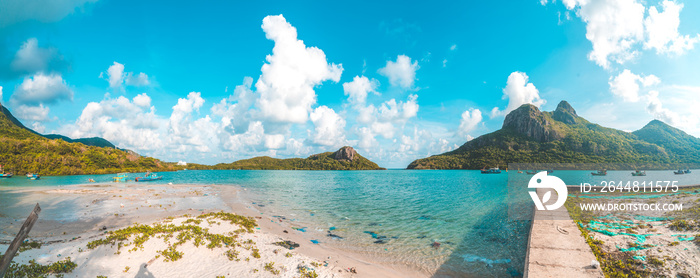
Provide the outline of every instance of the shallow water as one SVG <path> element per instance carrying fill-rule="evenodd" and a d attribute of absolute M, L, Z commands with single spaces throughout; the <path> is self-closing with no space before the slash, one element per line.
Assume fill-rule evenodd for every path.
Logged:
<path fill-rule="evenodd" d="M 304 228 L 306 237 L 327 244 L 362 253 L 379 262 L 411 265 L 434 273 L 440 277 L 506 277 L 522 275 L 530 222 L 515 219 L 528 219 L 532 204 L 526 203 L 517 211 L 519 217 L 513 217 L 512 202 L 529 201 L 526 194 L 514 199 L 509 195 L 508 188 L 515 181 L 525 187 L 530 176 L 513 171 L 501 174 L 484 175 L 477 171 L 414 171 L 398 170 L 376 171 L 269 171 L 207 170 L 170 172 L 162 173 L 164 180 L 153 182 L 158 184 L 177 183 L 235 185 L 246 188 L 245 194 L 263 214 L 282 217 L 296 227 Z M 0 212 L 10 217 L 21 217 L 26 211 L 15 216 L 10 207 L 21 199 L 22 194 L 12 193 L 1 189 L 31 186 L 45 186 L 50 187 L 86 183 L 90 177 L 98 182 L 110 182 L 113 175 L 43 177 L 40 181 L 31 181 L 22 177 L 0 180 L 0 207 Z M 553 173 L 569 184 L 607 180 L 632 179 L 628 171 L 610 171 L 607 177 L 590 177 L 590 171 L 557 171 Z M 669 171 L 648 171 L 645 180 L 679 180 L 679 184 L 698 184 L 695 174 L 675 176 Z M 344 239 L 338 239 L 326 236 L 331 226 L 333 234 Z M 440 248 L 433 248 L 433 242 L 440 242 Z M 143 174 L 129 174 L 132 178 Z"/>

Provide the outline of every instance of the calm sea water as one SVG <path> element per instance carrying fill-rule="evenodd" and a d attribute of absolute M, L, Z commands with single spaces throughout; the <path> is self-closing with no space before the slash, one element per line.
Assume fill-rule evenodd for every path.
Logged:
<path fill-rule="evenodd" d="M 528 202 L 519 212 L 519 218 L 509 214 L 508 207 L 513 202 L 527 202 L 529 197 L 508 198 L 508 179 L 522 181 L 525 187 L 530 176 L 512 171 L 508 173 L 484 175 L 477 171 L 416 171 L 398 170 L 376 171 L 261 171 L 209 170 L 194 171 L 164 172 L 161 184 L 176 183 L 236 185 L 247 189 L 244 194 L 261 213 L 281 217 L 296 227 L 305 228 L 304 237 L 344 249 L 362 253 L 377 261 L 415 266 L 435 273 L 439 277 L 509 277 L 522 275 L 530 222 L 514 219 L 528 219 L 532 207 Z M 90 177 L 98 182 L 110 182 L 113 175 L 43 177 L 37 181 L 30 181 L 22 177 L 0 180 L 0 187 L 31 186 L 58 186 L 85 183 Z M 610 171 L 607 177 L 590 177 L 590 171 L 558 171 L 554 173 L 568 184 L 606 180 L 633 179 L 628 171 Z M 678 180 L 680 184 L 700 184 L 694 174 L 675 176 L 669 171 L 647 171 L 647 180 Z M 0 212 L 14 197 L 0 190 Z M 331 228 L 333 234 L 344 238 L 339 239 L 326 235 Z M 432 246 L 434 242 L 440 242 L 439 249 Z M 134 178 L 142 174 L 131 174 Z"/>

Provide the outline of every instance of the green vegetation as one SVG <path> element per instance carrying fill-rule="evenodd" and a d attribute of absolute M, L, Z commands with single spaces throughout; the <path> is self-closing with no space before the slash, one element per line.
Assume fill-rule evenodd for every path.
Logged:
<path fill-rule="evenodd" d="M 280 272 L 280 270 L 275 268 L 274 266 L 274 262 L 269 262 L 264 265 L 264 270 L 268 271 L 275 275 L 278 275 Z"/>
<path fill-rule="evenodd" d="M 42 135 L 24 126 L 6 109 L 0 104 L 0 152 L 0 165 L 4 166 L 5 171 L 19 175 L 30 172 L 45 175 L 63 175 L 102 174 L 123 172 L 168 171 L 180 170 L 186 168 L 173 163 L 166 163 L 154 158 L 141 156 L 131 151 L 118 149 L 108 141 L 99 137 L 77 139 L 73 139 L 60 135 Z M 337 151 L 318 154 L 303 158 L 278 159 L 269 157 L 258 157 L 236 161 L 231 163 L 222 163 L 214 165 L 189 164 L 185 167 L 192 170 L 205 169 L 217 169 L 228 170 L 232 169 L 255 170 L 376 170 L 383 169 L 373 162 L 356 153 L 351 147 L 344 147 Z"/>
<path fill-rule="evenodd" d="M 315 270 L 307 268 L 308 267 L 300 267 L 299 266 L 298 271 L 300 275 L 300 278 L 318 278 L 318 274 L 315 271 Z"/>
<path fill-rule="evenodd" d="M 136 224 L 132 226 L 118 230 L 108 232 L 108 237 L 92 241 L 87 244 L 87 249 L 93 249 L 103 245 L 117 246 L 117 255 L 122 247 L 133 245 L 129 252 L 144 248 L 143 244 L 153 237 L 161 238 L 167 242 L 173 237 L 177 240 L 164 250 L 158 250 L 157 253 L 164 258 L 165 262 L 180 260 L 184 254 L 176 249 L 179 246 L 191 240 L 196 247 L 204 245 L 210 249 L 228 247 L 240 246 L 236 239 L 239 233 L 244 232 L 253 233 L 254 229 L 257 225 L 254 218 L 242 216 L 230 213 L 219 212 L 215 213 L 209 213 L 198 216 L 197 219 L 220 219 L 243 227 L 243 229 L 239 229 L 226 235 L 211 233 L 207 229 L 192 225 L 187 224 L 189 219 L 183 222 L 183 225 L 166 224 L 168 225 L 156 224 L 152 226 Z M 238 253 L 232 249 L 228 249 L 225 253 L 230 260 L 237 260 Z M 260 258 L 259 249 L 253 248 L 253 257 Z M 250 241 L 251 245 L 255 243 Z"/>
<path fill-rule="evenodd" d="M 700 140 L 681 131 L 656 120 L 651 122 L 641 129 L 631 133 L 605 127 L 591 123 L 577 115 L 567 102 L 561 102 L 554 112 L 541 112 L 534 106 L 526 104 L 508 114 L 502 129 L 479 137 L 470 141 L 453 151 L 413 161 L 407 168 L 412 169 L 481 169 L 485 167 L 506 166 L 511 163 L 640 163 L 647 164 L 651 168 L 662 168 L 664 164 L 685 163 L 700 164 Z"/>
<path fill-rule="evenodd" d="M 570 198 L 566 201 L 565 206 L 576 225 L 600 264 L 601 269 L 606 277 L 613 278 L 636 278 L 647 277 L 651 274 L 651 270 L 646 268 L 643 264 L 633 258 L 632 254 L 623 252 L 605 252 L 601 247 L 604 242 L 594 239 L 584 227 L 591 219 L 591 215 L 587 212 L 582 211 L 577 204 L 582 201 L 581 198 Z"/>
<path fill-rule="evenodd" d="M 233 248 L 226 251 L 225 254 L 230 261 L 239 261 L 238 256 L 240 253 L 234 249 Z"/>
<path fill-rule="evenodd" d="M 26 242 L 22 242 L 18 251 L 21 252 L 33 249 L 37 249 L 41 248 L 42 244 L 41 242 L 35 241 L 24 241 Z"/>
<path fill-rule="evenodd" d="M 86 145 L 82 143 L 70 143 L 60 139 L 53 140 L 45 138 L 21 125 L 5 108 L 0 105 L 3 111 L 0 115 L 0 163 L 6 172 L 12 172 L 18 175 L 30 172 L 46 175 L 103 174 L 107 173 L 153 171 L 173 171 L 182 168 L 170 163 L 166 163 L 153 158 L 141 156 L 133 152 L 107 147 L 99 147 Z M 85 140 L 99 139 L 89 138 Z"/>
<path fill-rule="evenodd" d="M 259 249 L 255 248 L 253 248 L 252 251 L 252 255 L 253 257 L 258 259 L 261 258 L 259 251 Z"/>
<path fill-rule="evenodd" d="M 47 277 L 52 274 L 58 277 L 62 277 L 62 274 L 72 272 L 77 267 L 76 263 L 72 262 L 70 258 L 65 259 L 48 265 L 37 264 L 35 260 L 30 260 L 28 264 L 23 264 L 11 263 L 5 275 L 6 278 L 41 277 Z"/>
<path fill-rule="evenodd" d="M 72 139 L 68 137 L 56 134 L 47 134 L 42 136 L 48 139 L 60 139 L 67 142 L 72 143 L 81 143 L 85 145 L 92 146 L 107 148 L 117 148 L 112 143 L 102 138 L 98 137 L 84 138 L 76 139 Z"/>
<path fill-rule="evenodd" d="M 668 226 L 669 229 L 677 231 L 689 231 L 697 229 L 698 227 L 692 220 L 688 220 L 678 219 L 677 220 L 673 220 Z"/>
<path fill-rule="evenodd" d="M 344 147 L 336 152 L 328 152 L 312 155 L 307 158 L 301 158 L 279 159 L 266 156 L 241 160 L 230 163 L 222 163 L 211 166 L 203 165 L 188 165 L 188 169 L 218 169 L 229 170 L 233 169 L 250 170 L 378 170 L 385 169 L 380 167 L 375 163 L 365 158 L 358 154 L 350 147 Z M 355 153 L 353 159 L 336 159 L 336 154 L 344 149 L 348 149 Z"/>

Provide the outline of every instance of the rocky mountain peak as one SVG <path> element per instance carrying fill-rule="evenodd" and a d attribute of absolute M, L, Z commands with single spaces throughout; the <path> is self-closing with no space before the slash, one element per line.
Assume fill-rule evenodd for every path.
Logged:
<path fill-rule="evenodd" d="M 357 152 L 352 147 L 348 146 L 344 146 L 333 154 L 333 158 L 336 160 L 341 161 L 352 161 L 358 158 L 359 156 Z"/>
<path fill-rule="evenodd" d="M 555 120 L 569 124 L 577 124 L 578 115 L 574 109 L 569 103 L 565 101 L 561 101 L 558 105 L 552 116 L 554 120 Z"/>
<path fill-rule="evenodd" d="M 531 104 L 525 104 L 510 112 L 505 118 L 503 125 L 503 129 L 509 129 L 532 138 L 540 142 L 547 142 L 555 140 L 562 139 L 564 135 L 552 128 L 554 124 L 549 116 L 541 112 L 538 108 Z"/>

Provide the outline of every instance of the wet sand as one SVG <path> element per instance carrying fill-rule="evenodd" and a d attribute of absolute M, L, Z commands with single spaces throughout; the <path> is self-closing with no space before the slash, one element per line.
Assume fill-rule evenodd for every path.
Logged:
<path fill-rule="evenodd" d="M 36 187 L 4 188 L 0 192 L 6 196 L 15 195 L 19 198 L 0 213 L 0 249 L 5 250 L 35 203 L 39 202 L 43 209 L 28 238 L 44 243 L 41 248 L 21 252 L 15 257 L 14 262 L 25 263 L 34 258 L 38 263 L 47 264 L 69 257 L 78 264 L 77 268 L 65 277 L 80 277 L 102 275 L 110 277 L 132 277 L 136 274 L 144 276 L 189 276 L 193 275 L 237 277 L 243 274 L 247 277 L 267 277 L 272 273 L 262 271 L 262 264 L 273 261 L 280 267 L 281 277 L 298 276 L 297 267 L 315 261 L 327 266 L 314 267 L 320 277 L 427 277 L 431 274 L 403 265 L 391 265 L 374 262 L 360 254 L 339 249 L 323 244 L 312 244 L 302 232 L 292 229 L 292 224 L 260 212 L 240 194 L 242 189 L 235 186 L 205 185 L 140 185 L 107 183 L 41 188 Z M 164 262 L 162 258 L 154 260 L 155 251 L 167 248 L 167 243 L 153 239 L 147 242 L 145 250 L 115 254 L 116 247 L 101 247 L 87 251 L 87 242 L 105 237 L 104 229 L 111 231 L 129 226 L 134 223 L 151 224 L 182 220 L 181 216 L 187 214 L 195 216 L 205 213 L 223 211 L 256 218 L 259 228 L 251 235 L 260 248 L 261 258 L 250 262 L 233 262 L 226 259 L 221 250 L 212 250 L 202 247 L 183 245 L 183 258 L 174 262 Z M 295 254 L 290 258 L 280 255 L 289 251 L 270 243 L 281 240 L 289 240 L 299 243 L 300 247 L 291 251 Z M 350 273 L 349 268 L 354 268 L 357 273 Z M 237 228 L 225 226 L 229 229 Z"/>

